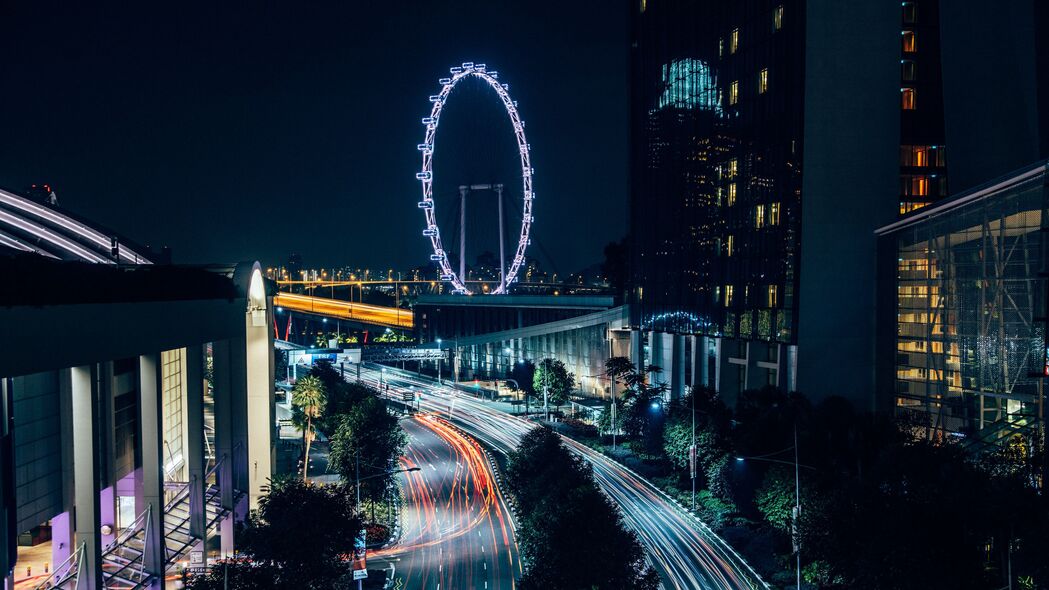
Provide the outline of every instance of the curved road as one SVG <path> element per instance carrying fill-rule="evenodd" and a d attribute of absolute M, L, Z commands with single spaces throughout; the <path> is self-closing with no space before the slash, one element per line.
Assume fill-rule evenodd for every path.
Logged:
<path fill-rule="evenodd" d="M 744 560 L 724 541 L 645 479 L 600 453 L 566 438 L 565 443 L 593 466 L 593 473 L 599 485 L 619 506 L 628 525 L 638 534 L 661 577 L 664 587 L 669 589 L 738 590 L 763 589 L 768 587 Z M 423 392 L 420 405 L 423 410 L 439 413 L 471 435 L 494 448 L 506 452 L 515 448 L 523 435 L 535 427 L 535 423 L 508 414 L 490 402 L 484 402 L 405 372 L 387 367 L 383 381 L 396 398 L 407 391 Z M 365 368 L 361 379 L 378 386 L 379 371 Z"/>
<path fill-rule="evenodd" d="M 409 437 L 409 444 L 401 461 L 404 468 L 419 467 L 419 471 L 403 473 L 404 505 L 401 518 L 401 534 L 398 544 L 369 554 L 369 558 L 389 562 L 395 566 L 392 589 L 449 590 L 458 588 L 512 590 L 521 572 L 521 563 L 510 513 L 499 490 L 487 458 L 478 444 L 435 416 L 421 415 L 401 422 Z"/>

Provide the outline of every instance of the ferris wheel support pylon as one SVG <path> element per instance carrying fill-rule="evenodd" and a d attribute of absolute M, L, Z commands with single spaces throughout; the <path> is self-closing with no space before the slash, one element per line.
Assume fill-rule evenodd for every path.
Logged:
<path fill-rule="evenodd" d="M 518 146 L 521 166 L 523 195 L 522 221 L 517 247 L 510 265 L 506 265 L 503 235 L 502 200 L 503 185 L 475 185 L 490 190 L 496 190 L 499 201 L 500 265 L 500 283 L 492 294 L 504 294 L 515 280 L 525 257 L 525 251 L 530 242 L 530 230 L 533 223 L 532 206 L 534 195 L 532 188 L 533 171 L 530 161 L 530 148 L 524 133 L 525 124 L 520 118 L 515 101 L 510 98 L 507 85 L 500 83 L 496 72 L 487 70 L 485 65 L 466 62 L 450 69 L 452 77 L 439 80 L 442 87 L 440 93 L 429 97 L 432 107 L 430 116 L 421 120 L 426 129 L 424 142 L 417 146 L 422 155 L 422 170 L 415 175 L 421 181 L 423 199 L 417 206 L 424 211 L 427 226 L 422 235 L 430 238 L 433 249 L 430 259 L 438 263 L 441 269 L 441 280 L 451 282 L 457 293 L 474 294 L 465 285 L 465 211 L 466 191 L 460 186 L 460 260 L 458 275 L 450 266 L 447 253 L 444 249 L 436 219 L 435 204 L 433 198 L 433 174 L 432 163 L 437 129 L 442 110 L 451 92 L 458 82 L 468 77 L 476 77 L 485 81 L 496 93 L 502 102 L 510 120 Z"/>

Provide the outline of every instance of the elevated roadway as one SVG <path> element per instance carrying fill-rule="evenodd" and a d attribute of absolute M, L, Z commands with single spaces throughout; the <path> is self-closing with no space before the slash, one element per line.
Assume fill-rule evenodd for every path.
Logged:
<path fill-rule="evenodd" d="M 274 296 L 274 305 L 289 310 L 392 328 L 413 329 L 414 324 L 412 311 L 399 308 L 360 303 L 282 292 Z"/>

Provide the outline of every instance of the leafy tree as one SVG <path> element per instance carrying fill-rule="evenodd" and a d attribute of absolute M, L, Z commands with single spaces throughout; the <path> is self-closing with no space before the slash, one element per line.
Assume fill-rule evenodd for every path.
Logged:
<path fill-rule="evenodd" d="M 625 528 L 618 510 L 596 486 L 589 465 L 568 450 L 554 431 L 541 427 L 526 434 L 517 450 L 511 454 L 507 469 L 507 481 L 517 500 L 522 520 L 520 539 L 522 554 L 530 566 L 521 581 L 522 590 L 543 588 L 552 590 L 605 589 L 655 590 L 659 583 L 657 574 L 645 564 L 643 550 L 635 535 Z"/>
<path fill-rule="evenodd" d="M 546 390 L 549 403 L 559 406 L 568 401 L 571 393 L 575 386 L 574 375 L 569 372 L 562 361 L 548 358 L 543 360 L 536 366 L 532 386 L 539 395 Z"/>
<path fill-rule="evenodd" d="M 567 489 L 585 485 L 590 475 L 588 465 L 565 449 L 559 435 L 549 428 L 536 427 L 523 436 L 516 450 L 510 453 L 506 471 L 508 485 L 513 491 L 519 507 L 524 512 L 531 512 L 545 497 L 565 495 Z"/>
<path fill-rule="evenodd" d="M 626 382 L 621 380 L 628 374 L 634 372 L 635 367 L 628 357 L 611 357 L 605 361 L 605 374 L 609 377 L 617 382 L 622 382 L 625 386 Z"/>
<path fill-rule="evenodd" d="M 755 494 L 755 503 L 758 510 L 771 525 L 778 530 L 789 533 L 792 527 L 793 513 L 796 503 L 795 473 L 787 467 L 776 465 L 767 471 L 762 485 L 757 490 Z M 804 497 L 809 497 L 807 488 Z"/>
<path fill-rule="evenodd" d="M 241 550 L 253 563 L 279 567 L 281 587 L 294 588 L 337 588 L 349 569 L 342 557 L 353 552 L 355 538 L 364 525 L 358 515 L 352 490 L 348 485 L 316 485 L 293 478 L 274 480 L 271 492 L 261 499 L 258 510 L 252 511 L 239 538 Z"/>
<path fill-rule="evenodd" d="M 346 482 L 356 481 L 359 472 L 361 493 L 373 502 L 382 500 L 393 476 L 385 473 L 401 454 L 407 442 L 407 438 L 396 417 L 388 413 L 385 401 L 369 395 L 350 408 L 348 412 L 342 415 L 331 441 L 328 470 L 340 473 Z"/>
<path fill-rule="evenodd" d="M 524 360 L 521 362 L 515 363 L 510 372 L 510 378 L 516 382 L 520 390 L 526 395 L 534 397 L 536 393 L 535 389 L 533 385 L 536 371 L 536 367 L 534 363 L 528 360 Z"/>
<path fill-rule="evenodd" d="M 310 447 L 315 435 L 313 421 L 320 417 L 324 411 L 326 400 L 326 389 L 322 381 L 314 375 L 307 375 L 297 381 L 292 393 L 292 404 L 297 411 L 293 415 L 293 419 L 303 431 L 305 443 L 305 458 L 303 468 L 303 480 L 307 477 Z"/>

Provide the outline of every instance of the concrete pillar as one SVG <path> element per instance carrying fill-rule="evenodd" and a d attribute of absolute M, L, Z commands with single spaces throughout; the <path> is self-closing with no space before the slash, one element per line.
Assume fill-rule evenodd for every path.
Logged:
<path fill-rule="evenodd" d="M 671 335 L 672 357 L 672 362 L 671 389 L 670 394 L 672 400 L 680 399 L 683 395 L 685 390 L 685 367 L 687 360 L 685 356 L 685 336 L 676 333 Z"/>
<path fill-rule="evenodd" d="M 100 526 L 107 525 L 110 527 L 110 534 L 101 534 L 101 543 L 104 548 L 114 541 L 117 535 L 116 526 L 116 512 L 117 506 L 116 485 L 111 485 L 101 490 L 100 497 Z"/>
<path fill-rule="evenodd" d="M 715 340 L 707 336 L 698 337 L 699 345 L 698 358 L 701 383 L 704 387 L 713 388 L 715 384 L 714 380 L 716 376 L 711 374 L 710 370 L 711 360 L 711 348 L 715 346 Z M 714 356 L 716 361 L 716 351 Z"/>
<path fill-rule="evenodd" d="M 164 490 L 163 417 L 160 356 L 157 352 L 139 356 L 140 419 L 142 458 L 142 498 L 151 509 L 148 522 L 149 532 L 146 538 L 144 561 L 144 570 L 159 577 L 156 588 L 162 588 L 166 564 L 164 517 Z"/>
<path fill-rule="evenodd" d="M 189 525 L 191 535 L 197 539 L 206 540 L 206 508 L 204 504 L 205 468 L 204 439 L 204 415 L 203 402 L 205 383 L 203 348 L 199 345 L 186 347 L 184 357 L 185 375 L 183 381 L 184 406 L 185 411 L 184 420 L 186 435 L 184 442 L 188 477 L 190 518 Z"/>
<path fill-rule="evenodd" d="M 257 509 L 264 490 L 269 485 L 275 462 L 275 411 L 272 333 L 269 329 L 270 307 L 265 302 L 261 275 L 252 279 L 251 290 L 262 290 L 262 308 L 246 314 L 244 348 L 245 402 L 246 452 L 245 489 L 248 494 L 248 508 Z M 260 296 L 257 292 L 250 295 L 252 302 Z"/>
<path fill-rule="evenodd" d="M 662 355 L 662 349 L 659 342 L 659 333 L 652 331 L 648 331 L 648 354 L 644 359 L 644 366 L 650 365 L 662 367 L 663 360 Z M 658 376 L 654 373 L 649 373 L 647 377 L 650 384 L 656 385 Z M 642 366 L 639 366 L 639 370 L 643 368 Z"/>
<path fill-rule="evenodd" d="M 75 509 L 73 546 L 84 546 L 84 567 L 81 571 L 83 588 L 100 589 L 103 583 L 101 563 L 101 543 L 99 527 L 99 457 L 97 451 L 98 430 L 97 409 L 98 405 L 97 390 L 92 387 L 92 370 L 86 365 L 63 370 L 63 388 L 67 387 L 71 402 L 72 420 L 74 492 Z"/>
<path fill-rule="evenodd" d="M 750 341 L 746 341 L 743 345 L 746 351 L 746 379 L 742 390 L 750 390 L 759 389 L 767 385 L 767 379 L 765 371 L 761 370 L 758 364 L 760 355 L 757 350 L 758 345 Z"/>
<path fill-rule="evenodd" d="M 217 476 L 222 507 L 232 511 L 234 507 L 234 485 L 232 471 L 233 460 L 231 456 L 233 444 L 232 425 L 232 370 L 230 356 L 230 343 L 226 341 L 213 342 L 213 387 L 215 434 L 215 454 L 218 465 Z"/>
<path fill-rule="evenodd" d="M 68 559 L 72 552 L 75 542 L 75 536 L 76 532 L 74 528 L 73 515 L 67 511 L 54 516 L 51 520 L 52 564 L 56 567 Z"/>
<path fill-rule="evenodd" d="M 642 334 L 640 330 L 635 329 L 630 331 L 629 355 L 628 355 L 631 362 L 640 369 L 644 365 L 642 339 Z"/>
<path fill-rule="evenodd" d="M 217 477 L 220 493 L 220 501 L 222 508 L 231 512 L 235 509 L 235 500 L 233 470 L 232 397 L 232 372 L 229 341 L 213 342 L 213 383 L 215 434 L 215 453 L 218 464 Z M 232 555 L 234 549 L 232 531 L 232 521 L 227 528 L 224 522 L 221 531 L 221 551 L 223 556 Z"/>

